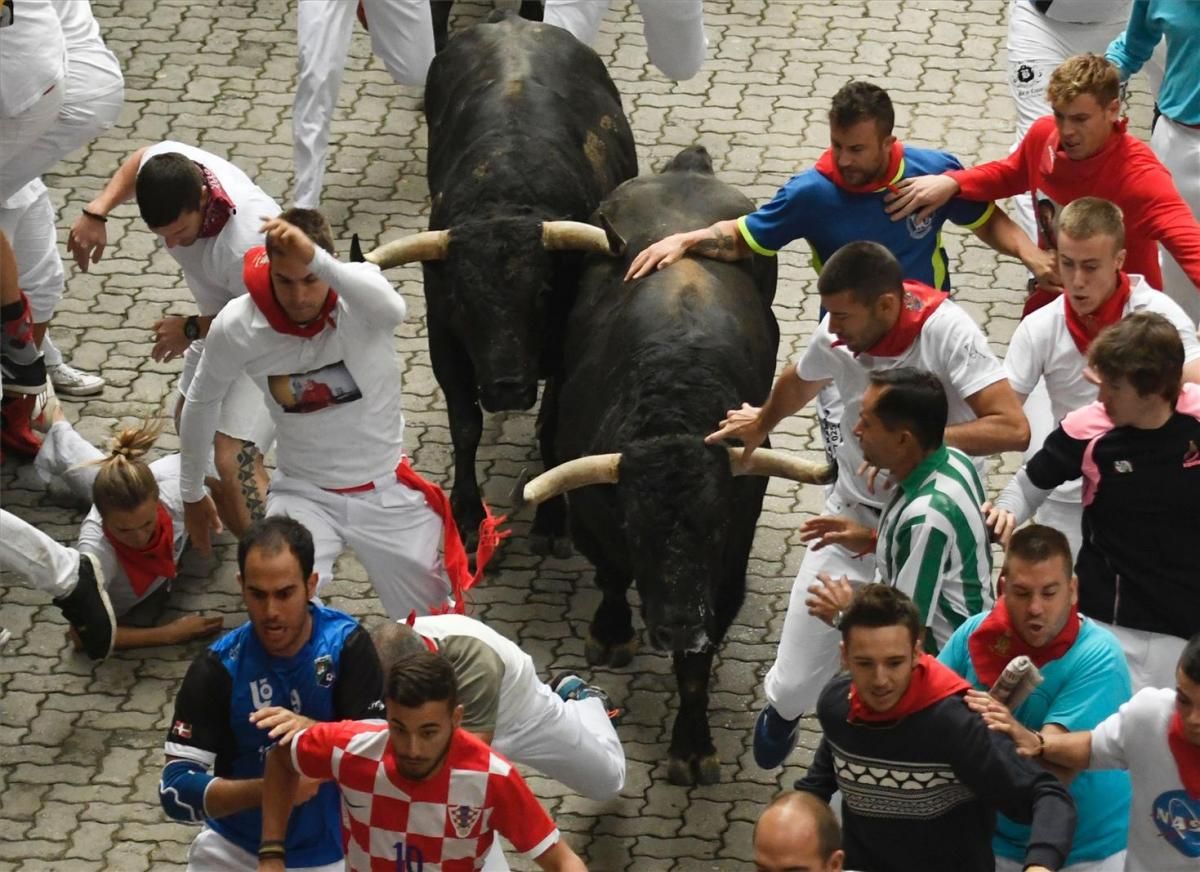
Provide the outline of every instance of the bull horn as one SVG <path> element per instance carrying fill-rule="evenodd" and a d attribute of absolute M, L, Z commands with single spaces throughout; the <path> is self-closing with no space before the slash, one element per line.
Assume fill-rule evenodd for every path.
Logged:
<path fill-rule="evenodd" d="M 833 470 L 828 464 L 816 463 L 799 458 L 784 452 L 760 448 L 752 452 L 748 458 L 744 456 L 744 448 L 727 446 L 730 458 L 731 470 L 735 476 L 748 475 L 774 476 L 808 484 L 825 484 L 833 481 Z"/>
<path fill-rule="evenodd" d="M 412 234 L 385 244 L 366 254 L 365 260 L 385 269 L 417 261 L 445 260 L 451 232 L 444 230 L 435 230 Z"/>
<path fill-rule="evenodd" d="M 608 224 L 607 229 L 583 222 L 559 220 L 542 222 L 542 241 L 545 249 L 590 252 L 612 256 L 618 256 L 624 252 L 625 243 Z"/>
<path fill-rule="evenodd" d="M 524 485 L 521 491 L 520 508 L 527 504 L 537 505 L 576 488 L 598 484 L 615 484 L 619 478 L 619 468 L 621 456 L 618 452 L 608 454 L 590 455 L 571 460 L 547 470 Z"/>

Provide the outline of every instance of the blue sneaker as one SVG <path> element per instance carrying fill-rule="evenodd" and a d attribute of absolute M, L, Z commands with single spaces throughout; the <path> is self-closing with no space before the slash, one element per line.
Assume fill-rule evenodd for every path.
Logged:
<path fill-rule="evenodd" d="M 618 724 L 624 713 L 624 709 L 614 704 L 608 694 L 600 688 L 586 684 L 583 679 L 572 673 L 560 673 L 550 680 L 549 687 L 564 701 L 598 698 L 604 706 L 610 720 L 614 726 Z"/>
<path fill-rule="evenodd" d="M 759 714 L 754 727 L 753 744 L 753 753 L 756 764 L 764 770 L 770 770 L 781 766 L 797 744 L 799 719 L 787 720 L 781 717 L 772 706 L 767 704 Z"/>

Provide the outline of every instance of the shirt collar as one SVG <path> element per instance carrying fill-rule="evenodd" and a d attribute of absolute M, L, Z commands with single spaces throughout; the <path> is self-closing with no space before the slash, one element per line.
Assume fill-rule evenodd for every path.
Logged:
<path fill-rule="evenodd" d="M 917 465 L 900 484 L 900 488 L 904 490 L 906 494 L 912 494 L 930 475 L 934 470 L 947 462 L 949 457 L 947 447 L 942 444 Z"/>

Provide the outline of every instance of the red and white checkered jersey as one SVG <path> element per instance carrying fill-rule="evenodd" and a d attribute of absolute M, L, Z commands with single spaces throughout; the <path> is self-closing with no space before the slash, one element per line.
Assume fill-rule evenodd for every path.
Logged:
<path fill-rule="evenodd" d="M 455 731 L 446 760 L 436 774 L 424 781 L 406 780 L 398 770 L 385 721 L 346 721 L 316 724 L 297 735 L 290 748 L 295 769 L 307 777 L 336 780 L 341 794 L 343 836 L 348 872 L 395 872 L 400 869 L 427 872 L 467 872 L 480 868 L 497 831 L 505 836 L 524 857 L 536 858 L 559 840 L 559 831 L 515 768 L 476 737 L 460 729 Z"/>

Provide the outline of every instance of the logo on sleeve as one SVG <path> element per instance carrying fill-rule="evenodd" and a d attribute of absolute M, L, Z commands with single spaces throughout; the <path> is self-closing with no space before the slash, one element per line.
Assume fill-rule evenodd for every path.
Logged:
<path fill-rule="evenodd" d="M 172 735 L 182 739 L 190 739 L 192 735 L 192 725 L 181 720 L 175 720 L 170 731 Z"/>
<path fill-rule="evenodd" d="M 1115 460 L 1113 464 L 1114 472 L 1120 474 L 1127 474 L 1133 472 L 1133 465 L 1131 461 L 1122 459 L 1123 460 Z"/>
<path fill-rule="evenodd" d="M 1192 800 L 1184 789 L 1165 792 L 1158 796 L 1153 805 L 1153 820 L 1164 840 L 1187 858 L 1200 858 L 1200 801 Z"/>
<path fill-rule="evenodd" d="M 332 657 L 329 655 L 323 655 L 314 660 L 315 680 L 317 685 L 323 688 L 327 688 L 331 687 L 335 680 L 335 672 L 333 666 Z"/>

